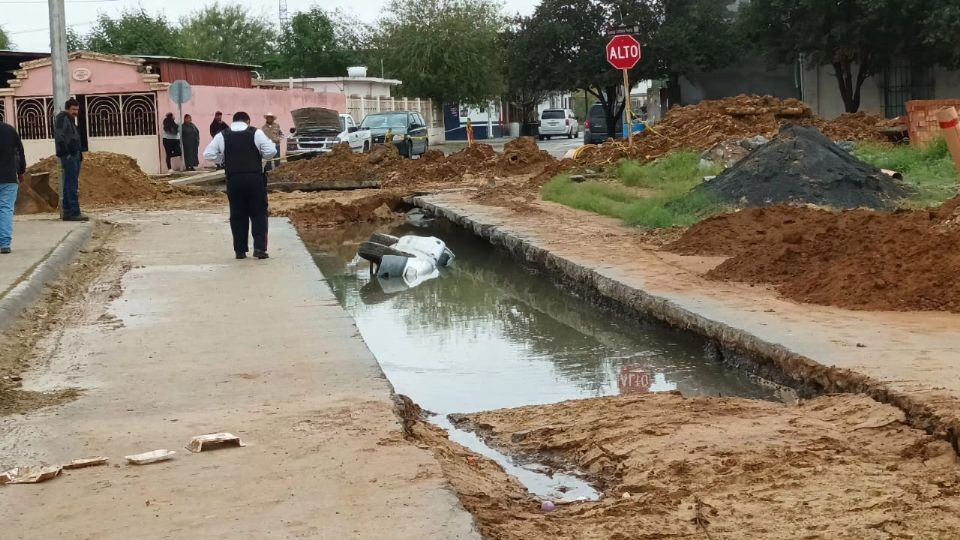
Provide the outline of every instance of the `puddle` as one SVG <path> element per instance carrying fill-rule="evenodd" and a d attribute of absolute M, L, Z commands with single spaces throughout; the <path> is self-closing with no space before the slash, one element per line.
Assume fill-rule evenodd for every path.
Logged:
<path fill-rule="evenodd" d="M 778 400 L 779 389 L 763 384 L 744 373 L 707 359 L 704 340 L 658 325 L 618 319 L 555 287 L 550 280 L 517 264 L 513 259 L 459 228 L 442 222 L 423 228 L 401 226 L 385 232 L 440 237 L 458 256 L 453 266 L 442 270 L 440 277 L 405 291 L 384 291 L 375 277 L 371 280 L 367 263 L 353 259 L 357 245 L 374 230 L 353 226 L 351 231 L 338 231 L 321 238 L 304 238 L 340 303 L 353 316 L 362 335 L 397 392 L 439 415 L 431 420 L 447 430 L 453 440 L 500 463 L 535 495 L 561 500 L 596 499 L 596 491 L 576 476 L 555 474 L 552 478 L 538 471 L 535 465 L 521 465 L 483 443 L 480 439 L 449 424 L 448 415 L 629 393 L 659 392 L 677 390 L 686 395 L 719 395 Z"/>

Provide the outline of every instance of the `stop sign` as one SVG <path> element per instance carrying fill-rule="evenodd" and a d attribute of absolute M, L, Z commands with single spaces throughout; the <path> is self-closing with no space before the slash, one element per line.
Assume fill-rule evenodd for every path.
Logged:
<path fill-rule="evenodd" d="M 612 38 L 606 47 L 606 54 L 608 62 L 614 67 L 621 70 L 628 69 L 632 69 L 641 60 L 642 54 L 641 44 L 631 35 L 617 35 Z"/>

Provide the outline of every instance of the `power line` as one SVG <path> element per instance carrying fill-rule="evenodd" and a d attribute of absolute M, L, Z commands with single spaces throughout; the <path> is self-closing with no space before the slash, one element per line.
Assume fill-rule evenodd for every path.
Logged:
<path fill-rule="evenodd" d="M 34 29 L 13 31 L 5 32 L 9 35 L 14 35 L 30 33 L 43 32 L 48 32 L 49 28 L 47 27 Z M 96 20 L 87 22 L 72 24 L 68 25 L 68 28 L 78 27 L 79 26 L 86 26 L 96 24 Z"/>

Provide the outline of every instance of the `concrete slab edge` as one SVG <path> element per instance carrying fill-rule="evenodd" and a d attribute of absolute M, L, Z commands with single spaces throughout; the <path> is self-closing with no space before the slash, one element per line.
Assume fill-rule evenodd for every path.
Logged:
<path fill-rule="evenodd" d="M 81 225 L 67 233 L 46 256 L 23 275 L 18 283 L 0 297 L 0 332 L 6 330 L 20 315 L 24 310 L 38 300 L 43 293 L 44 287 L 58 277 L 60 273 L 75 257 L 79 251 L 90 239 L 95 225 L 91 222 Z"/>
<path fill-rule="evenodd" d="M 653 319 L 680 329 L 693 332 L 713 342 L 725 361 L 780 383 L 812 393 L 862 393 L 876 400 L 903 410 L 910 425 L 951 443 L 955 451 L 960 456 L 960 419 L 948 406 L 946 411 L 937 409 L 911 395 L 894 390 L 885 383 L 858 372 L 837 368 L 795 352 L 781 344 L 764 340 L 753 334 L 681 307 L 667 298 L 638 289 L 606 276 L 595 270 L 560 256 L 496 223 L 485 223 L 470 215 L 431 201 L 429 196 L 415 196 L 407 199 L 409 203 L 471 231 L 494 245 L 505 249 L 518 259 L 548 273 L 592 302 L 619 311 Z"/>

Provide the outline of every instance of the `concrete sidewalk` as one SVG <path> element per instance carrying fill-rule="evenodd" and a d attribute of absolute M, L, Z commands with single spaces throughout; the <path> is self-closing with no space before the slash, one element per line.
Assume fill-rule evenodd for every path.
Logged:
<path fill-rule="evenodd" d="M 38 299 L 44 286 L 57 277 L 59 273 L 73 258 L 81 247 L 89 238 L 93 228 L 91 223 L 63 222 L 53 215 L 15 217 L 12 254 L 0 255 L 0 332 L 15 320 L 22 310 Z"/>
<path fill-rule="evenodd" d="M 470 515 L 463 510 L 430 453 L 404 442 L 392 408 L 391 388 L 349 317 L 340 307 L 291 225 L 285 220 L 271 220 L 271 260 L 233 260 L 225 214 L 133 213 L 110 216 L 129 228 L 116 247 L 122 260 L 105 271 L 65 332 L 49 339 L 40 355 L 50 365 L 25 377 L 24 389 L 45 390 L 69 385 L 86 389 L 73 403 L 23 416 L 0 419 L 0 467 L 62 462 L 86 456 L 107 455 L 112 466 L 71 471 L 44 484 L 0 487 L 0 516 L 4 538 L 197 538 L 478 539 Z M 248 447 L 193 454 L 183 448 L 193 435 L 227 430 L 243 438 Z M 125 464 L 122 456 L 163 448 L 178 451 L 173 461 L 138 467 Z"/>

